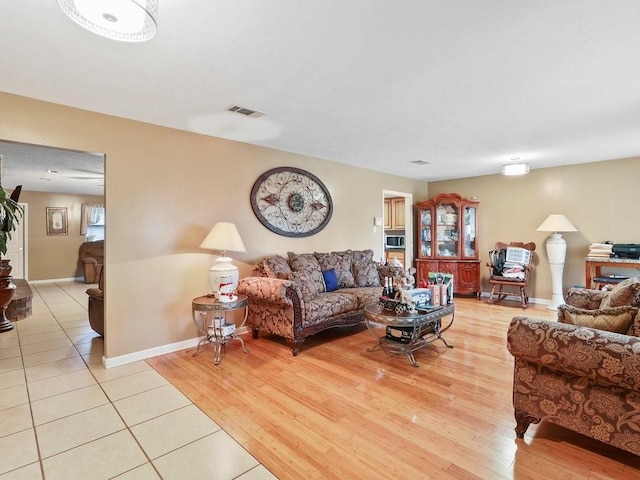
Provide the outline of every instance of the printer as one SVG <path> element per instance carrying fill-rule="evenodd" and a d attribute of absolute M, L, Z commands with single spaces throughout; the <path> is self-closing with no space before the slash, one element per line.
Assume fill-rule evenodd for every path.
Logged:
<path fill-rule="evenodd" d="M 613 257 L 624 259 L 640 259 L 640 244 L 613 244 L 612 251 Z"/>

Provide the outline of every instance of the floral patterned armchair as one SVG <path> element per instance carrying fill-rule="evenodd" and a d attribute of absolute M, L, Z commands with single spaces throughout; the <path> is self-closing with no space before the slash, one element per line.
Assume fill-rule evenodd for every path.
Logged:
<path fill-rule="evenodd" d="M 507 348 L 515 358 L 513 396 L 517 436 L 523 437 L 529 425 L 545 420 L 633 453 L 640 456 L 640 315 L 640 276 L 622 283 L 609 292 L 573 288 L 568 292 L 567 303 L 558 309 L 559 322 L 525 317 L 514 317 L 509 327 L 507 337 Z"/>

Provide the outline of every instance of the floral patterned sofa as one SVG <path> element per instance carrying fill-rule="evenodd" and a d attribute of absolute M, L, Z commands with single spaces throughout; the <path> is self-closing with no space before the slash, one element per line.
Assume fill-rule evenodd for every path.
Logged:
<path fill-rule="evenodd" d="M 237 292 L 247 295 L 249 299 L 247 326 L 252 329 L 253 337 L 257 338 L 260 331 L 285 338 L 291 345 L 293 355 L 297 355 L 301 344 L 306 337 L 329 328 L 343 326 L 352 326 L 362 322 L 365 305 L 378 300 L 382 290 L 381 278 L 385 276 L 400 276 L 403 268 L 387 266 L 379 267 L 373 259 L 373 250 L 347 250 L 338 252 L 297 254 L 288 251 L 288 258 L 278 255 L 269 256 L 253 267 L 250 276 L 240 279 Z"/>
<path fill-rule="evenodd" d="M 551 422 L 640 456 L 640 313 L 640 276 L 623 281 L 609 292 L 572 288 L 567 294 L 567 304 L 559 307 L 557 322 L 526 317 L 514 317 L 509 327 L 507 337 L 508 350 L 515 358 L 513 397 L 517 435 L 522 438 L 529 425 L 543 420 Z"/>

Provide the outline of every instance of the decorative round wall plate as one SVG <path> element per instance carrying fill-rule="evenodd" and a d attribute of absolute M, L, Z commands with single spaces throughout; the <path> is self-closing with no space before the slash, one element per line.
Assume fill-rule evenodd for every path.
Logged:
<path fill-rule="evenodd" d="M 325 185 L 314 175 L 304 170 L 293 167 L 278 167 L 265 172 L 256 180 L 251 191 L 251 205 L 255 215 L 264 226 L 276 234 L 291 237 L 304 237 L 314 235 L 323 229 L 328 223 L 332 215 L 333 206 L 330 194 Z"/>

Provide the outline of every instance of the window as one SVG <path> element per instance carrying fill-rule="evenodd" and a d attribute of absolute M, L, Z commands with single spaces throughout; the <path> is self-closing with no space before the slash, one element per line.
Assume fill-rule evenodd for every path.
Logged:
<path fill-rule="evenodd" d="M 87 227 L 87 231 L 85 235 L 85 241 L 93 241 L 104 240 L 104 225 L 93 225 Z"/>
<path fill-rule="evenodd" d="M 82 204 L 81 209 L 81 234 L 85 235 L 85 241 L 91 241 L 104 240 L 105 216 L 105 209 L 103 204 Z"/>

